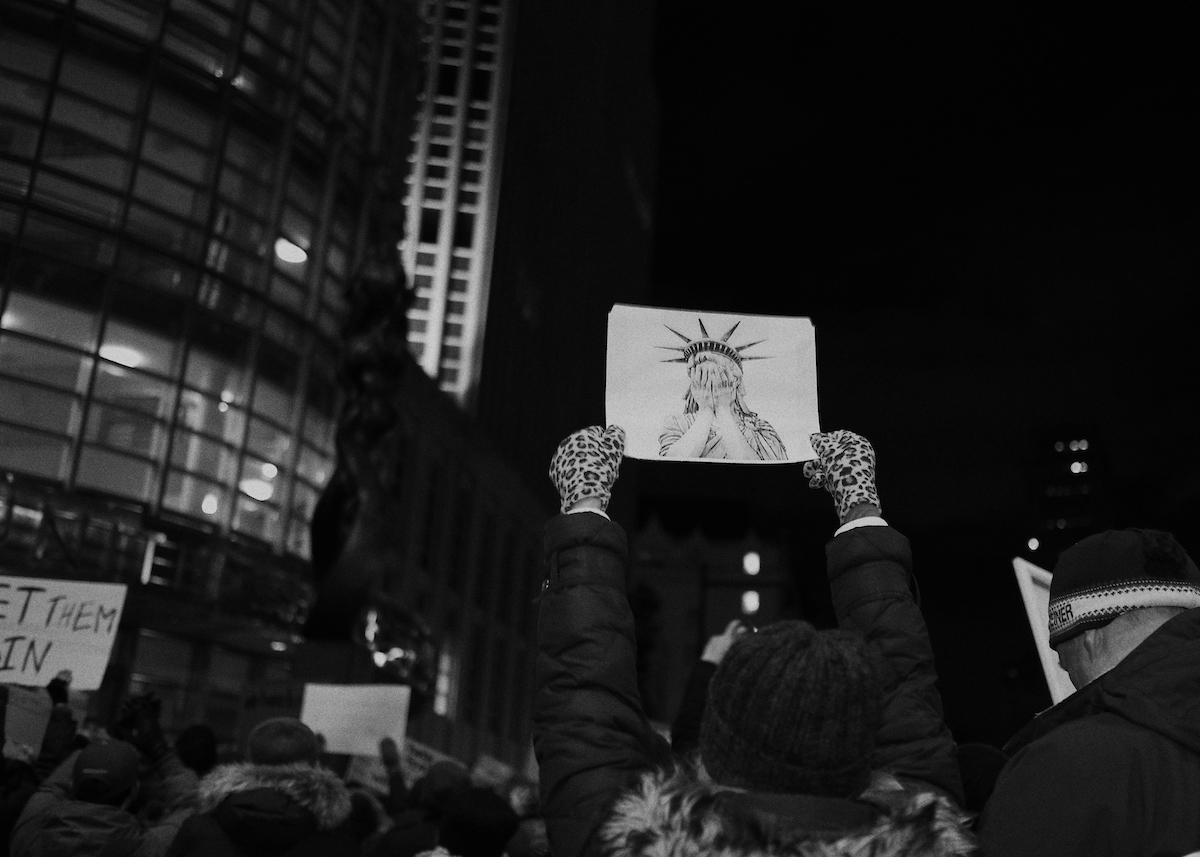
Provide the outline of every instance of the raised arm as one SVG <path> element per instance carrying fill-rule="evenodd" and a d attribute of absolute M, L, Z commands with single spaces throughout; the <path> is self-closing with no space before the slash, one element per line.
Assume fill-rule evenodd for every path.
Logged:
<path fill-rule="evenodd" d="M 826 487 L 833 496 L 841 527 L 826 548 L 831 595 L 840 628 L 857 630 L 882 654 L 886 692 L 882 724 L 877 734 L 872 768 L 892 774 L 907 784 L 932 786 L 962 803 L 963 794 L 954 741 L 944 720 L 933 653 L 924 619 L 912 593 L 912 558 L 908 540 L 884 522 L 875 481 L 875 454 L 867 439 L 846 430 L 811 436 L 818 459 L 804 467 L 812 487 Z"/>
<path fill-rule="evenodd" d="M 551 477 L 560 493 L 563 513 L 547 523 L 545 543 L 549 574 L 539 608 L 537 670 L 533 715 L 534 746 L 539 765 L 542 806 L 552 851 L 558 857 L 579 856 L 613 798 L 650 766 L 669 764 L 669 748 L 645 718 L 637 687 L 634 620 L 626 596 L 628 560 L 625 533 L 603 513 L 623 455 L 624 435 L 620 429 L 592 427 L 572 435 L 561 444 L 552 461 Z"/>

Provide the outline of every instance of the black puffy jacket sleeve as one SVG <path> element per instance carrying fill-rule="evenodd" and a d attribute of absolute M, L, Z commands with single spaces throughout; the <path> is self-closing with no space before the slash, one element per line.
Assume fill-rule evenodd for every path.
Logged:
<path fill-rule="evenodd" d="M 962 804 L 963 794 L 955 744 L 944 719 L 932 649 L 925 621 L 910 589 L 912 558 L 909 542 L 902 534 L 887 526 L 863 526 L 838 535 L 826 545 L 827 567 L 834 607 L 840 627 L 859 631 L 882 655 L 886 666 L 883 723 L 877 735 L 872 768 L 890 773 L 911 785 L 931 785 Z"/>
<path fill-rule="evenodd" d="M 544 540 L 550 575 L 540 601 L 537 636 L 536 688 L 533 711 L 533 741 L 539 767 L 542 807 L 552 852 L 557 857 L 578 857 L 616 795 L 633 784 L 640 772 L 671 763 L 667 742 L 655 733 L 644 714 L 637 685 L 634 621 L 626 596 L 628 559 L 627 539 L 620 527 L 596 513 L 555 516 L 546 527 Z"/>

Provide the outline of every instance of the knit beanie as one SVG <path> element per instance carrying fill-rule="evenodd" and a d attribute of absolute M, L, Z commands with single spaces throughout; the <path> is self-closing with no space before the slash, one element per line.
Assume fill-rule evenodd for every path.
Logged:
<path fill-rule="evenodd" d="M 874 654 L 862 637 L 846 630 L 819 631 L 804 621 L 786 621 L 767 626 L 756 633 L 744 635 L 730 648 L 714 673 L 700 730 L 700 754 L 705 770 L 720 784 L 766 791 L 842 797 L 859 794 L 869 783 L 871 754 L 881 715 L 882 691 Z"/>
<path fill-rule="evenodd" d="M 316 736 L 309 727 L 296 718 L 288 717 L 277 717 L 265 720 L 254 727 L 247 738 L 247 756 L 252 763 L 264 765 L 281 765 L 299 762 L 313 762 L 319 757 L 320 749 Z"/>
<path fill-rule="evenodd" d="M 1200 607 L 1200 570 L 1173 537 L 1165 532 L 1132 528 L 1108 531 L 1085 538 L 1062 553 L 1054 569 L 1050 587 L 1049 616 L 1050 646 L 1055 647 L 1089 629 L 1105 626 L 1119 615 L 1133 609 L 1149 607 Z"/>

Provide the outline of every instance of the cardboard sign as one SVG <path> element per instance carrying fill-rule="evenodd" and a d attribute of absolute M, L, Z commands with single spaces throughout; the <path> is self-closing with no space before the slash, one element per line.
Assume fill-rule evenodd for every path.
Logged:
<path fill-rule="evenodd" d="M 122 612 L 127 589 L 125 585 L 64 580 L 0 576 L 0 682 L 43 687 L 61 670 L 68 669 L 73 673 L 72 690 L 89 691 L 99 688 L 105 672 Z"/>
<path fill-rule="evenodd" d="M 1057 655 L 1049 643 L 1048 612 L 1051 573 L 1017 556 L 1012 561 L 1013 566 L 1052 700 L 1056 704 L 1076 692 L 1068 674 L 1059 665 Z"/>
<path fill-rule="evenodd" d="M 52 702 L 44 688 L 29 688 L 8 686 L 4 725 L 4 743 L 3 754 L 5 758 L 35 760 L 39 754 L 51 714 Z"/>
<path fill-rule="evenodd" d="M 411 788 L 415 782 L 423 776 L 434 764 L 444 761 L 464 766 L 458 759 L 409 738 L 403 745 L 400 756 L 401 770 L 406 784 Z"/>
<path fill-rule="evenodd" d="M 805 461 L 816 457 L 807 438 L 819 429 L 814 328 L 808 318 L 690 311 L 616 304 L 608 316 L 606 422 L 626 430 L 626 456 L 643 459 L 769 464 Z"/>
<path fill-rule="evenodd" d="M 380 740 L 390 736 L 400 747 L 404 743 L 411 689 L 401 685 L 349 685 L 305 684 L 300 720 L 325 738 L 327 753 L 378 757 Z"/>
<path fill-rule="evenodd" d="M 348 783 L 357 783 L 364 786 L 380 795 L 387 796 L 390 792 L 390 785 L 387 770 L 379 757 L 353 756 L 348 764 L 344 779 Z"/>

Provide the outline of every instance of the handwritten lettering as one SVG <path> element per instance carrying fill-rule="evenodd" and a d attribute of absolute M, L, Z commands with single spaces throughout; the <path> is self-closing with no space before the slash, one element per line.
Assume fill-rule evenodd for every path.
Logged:
<path fill-rule="evenodd" d="M 44 684 L 44 675 L 70 668 L 76 676 L 72 686 L 82 690 L 96 690 L 102 681 L 114 639 L 119 628 L 126 592 L 125 585 L 79 581 L 14 577 L 0 574 L 0 673 L 4 680 L 16 684 Z"/>

